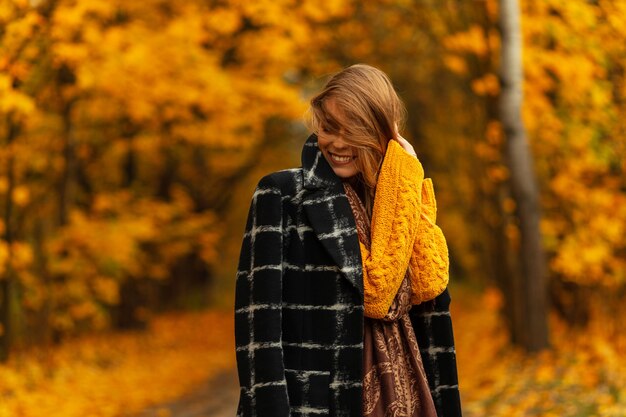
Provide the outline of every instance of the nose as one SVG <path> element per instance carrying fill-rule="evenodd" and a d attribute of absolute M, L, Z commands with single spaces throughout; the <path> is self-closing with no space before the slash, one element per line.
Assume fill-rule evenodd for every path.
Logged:
<path fill-rule="evenodd" d="M 339 150 L 340 149 L 346 149 L 350 146 L 345 142 L 343 135 L 343 128 L 335 138 L 333 142 L 333 147 Z"/>

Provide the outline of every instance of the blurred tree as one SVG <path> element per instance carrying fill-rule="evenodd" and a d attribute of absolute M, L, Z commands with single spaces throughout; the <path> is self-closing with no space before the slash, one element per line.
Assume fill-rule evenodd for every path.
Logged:
<path fill-rule="evenodd" d="M 291 138 L 305 134 L 295 123 L 306 108 L 304 97 L 320 87 L 326 74 L 358 61 L 377 65 L 390 75 L 411 111 L 405 129 L 436 187 L 441 224 L 449 239 L 453 276 L 481 283 L 494 280 L 506 289 L 521 237 L 514 210 L 522 208 L 511 190 L 511 173 L 506 164 L 505 133 L 498 111 L 500 54 L 498 1 L 466 2 L 353 1 L 243 1 L 217 2 L 157 0 L 134 2 L 95 0 L 0 0 L 0 312 L 2 347 L 14 343 L 58 340 L 77 332 L 110 326 L 142 326 L 151 311 L 172 307 L 202 305 L 208 298 L 206 289 L 240 243 L 233 214 L 244 211 L 256 175 L 292 165 L 284 155 L 297 162 L 299 144 Z M 579 3 L 544 0 L 522 2 L 524 120 L 540 194 L 542 243 L 547 251 L 552 305 L 571 322 L 583 324 L 595 309 L 609 309 L 626 290 L 626 193 L 624 152 L 626 148 L 625 108 L 626 6 L 619 0 Z M 507 302 L 503 305 L 510 318 L 515 304 Z"/>
<path fill-rule="evenodd" d="M 512 304 L 512 337 L 514 341 L 530 351 L 538 351 L 548 346 L 547 312 L 547 290 L 545 260 L 539 227 L 540 213 L 538 192 L 535 181 L 532 158 L 527 141 L 523 122 L 521 118 L 523 72 L 521 59 L 522 51 L 519 4 L 517 0 L 501 0 L 500 5 L 501 58 L 500 67 L 501 90 L 500 101 L 500 112 L 502 127 L 506 136 L 506 153 L 510 174 L 512 193 L 516 209 L 516 215 L 519 220 L 519 241 L 515 265 L 520 265 L 508 274 L 511 284 L 505 287 L 511 291 L 505 294 L 508 302 Z"/>
<path fill-rule="evenodd" d="M 157 0 L 135 3 L 101 0 L 20 2 L 0 1 L 0 17 L 2 21 L 0 67 L 2 137 L 0 187 L 2 222 L 0 251 L 2 298 L 0 309 L 5 349 L 10 335 L 56 341 L 69 334 L 110 325 L 126 328 L 144 325 L 149 310 L 205 304 L 213 265 L 218 264 L 218 244 L 227 230 L 221 219 L 234 203 L 232 190 L 257 164 L 260 152 L 277 144 L 284 126 L 305 110 L 299 90 L 307 68 L 298 61 L 303 51 L 313 57 L 319 44 L 315 24 L 349 14 L 344 2 L 333 2 L 321 8 L 313 2 L 233 2 L 226 4 Z"/>
<path fill-rule="evenodd" d="M 0 45 L 2 52 L 0 56 L 0 94 L 2 102 L 0 106 L 0 168 L 0 193 L 2 197 L 0 231 L 0 360 L 7 360 L 13 340 L 15 321 L 14 317 L 19 311 L 20 283 L 20 275 L 29 265 L 30 249 L 21 239 L 19 228 L 20 217 L 18 211 L 23 206 L 28 204 L 30 193 L 28 185 L 23 183 L 19 176 L 20 167 L 18 157 L 20 146 L 18 139 L 22 133 L 26 119 L 32 115 L 35 107 L 32 98 L 26 93 L 20 90 L 20 86 L 28 92 L 28 85 L 24 86 L 24 73 L 28 72 L 33 53 L 28 39 L 37 35 L 38 15 L 30 12 L 25 2 L 3 2 L 1 5 L 0 24 L 3 28 Z"/>
<path fill-rule="evenodd" d="M 406 136 L 413 140 L 427 171 L 435 180 L 443 227 L 449 235 L 453 274 L 462 273 L 474 281 L 496 280 L 508 295 L 504 307 L 512 329 L 515 304 L 509 286 L 520 248 L 519 221 L 515 213 L 520 206 L 513 194 L 498 103 L 501 92 L 497 71 L 500 66 L 499 1 L 471 2 L 409 3 L 383 0 L 356 4 L 350 21 L 334 20 L 321 27 L 332 38 L 321 56 L 337 68 L 356 62 L 369 62 L 389 72 L 410 109 Z M 535 160 L 533 168 L 540 194 L 542 245 L 547 252 L 551 302 L 567 320 L 583 324 L 597 298 L 602 309 L 609 309 L 624 292 L 624 239 L 615 232 L 624 230 L 624 164 L 618 156 L 624 149 L 624 122 L 616 116 L 624 105 L 624 43 L 615 42 L 624 29 L 623 1 L 606 1 L 587 3 L 523 2 L 521 31 L 525 46 L 523 61 L 525 106 L 521 109 L 528 132 L 530 150 Z"/>

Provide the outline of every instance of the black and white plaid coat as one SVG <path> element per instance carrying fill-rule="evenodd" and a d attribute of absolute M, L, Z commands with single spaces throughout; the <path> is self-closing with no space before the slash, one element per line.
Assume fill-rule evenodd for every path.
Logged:
<path fill-rule="evenodd" d="M 362 264 L 355 221 L 340 178 L 335 174 L 317 146 L 317 136 L 311 135 L 303 146 L 302 167 L 275 172 L 262 178 L 253 195 L 240 254 L 236 285 L 235 314 L 236 353 L 240 386 L 240 398 L 237 415 L 243 417 L 362 416 L 363 288 Z M 447 290 L 432 302 L 412 307 L 411 315 L 431 390 L 440 417 L 461 417 L 454 344 L 449 307 L 450 298 Z"/>

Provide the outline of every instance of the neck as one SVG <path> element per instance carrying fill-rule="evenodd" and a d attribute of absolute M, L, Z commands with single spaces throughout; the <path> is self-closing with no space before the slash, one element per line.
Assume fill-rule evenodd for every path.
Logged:
<path fill-rule="evenodd" d="M 347 183 L 354 189 L 361 200 L 363 202 L 365 202 L 364 187 L 364 185 L 359 175 L 358 174 L 348 178 L 342 178 L 342 182 L 343 181 Z"/>

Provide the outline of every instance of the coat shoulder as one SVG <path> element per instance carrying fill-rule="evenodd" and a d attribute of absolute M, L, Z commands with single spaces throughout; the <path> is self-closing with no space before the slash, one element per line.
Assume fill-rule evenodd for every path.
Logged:
<path fill-rule="evenodd" d="M 294 168 L 285 169 L 273 172 L 266 175 L 259 181 L 259 186 L 276 188 L 280 189 L 281 194 L 283 198 L 292 199 L 299 195 L 302 189 L 303 180 L 302 167 Z"/>

